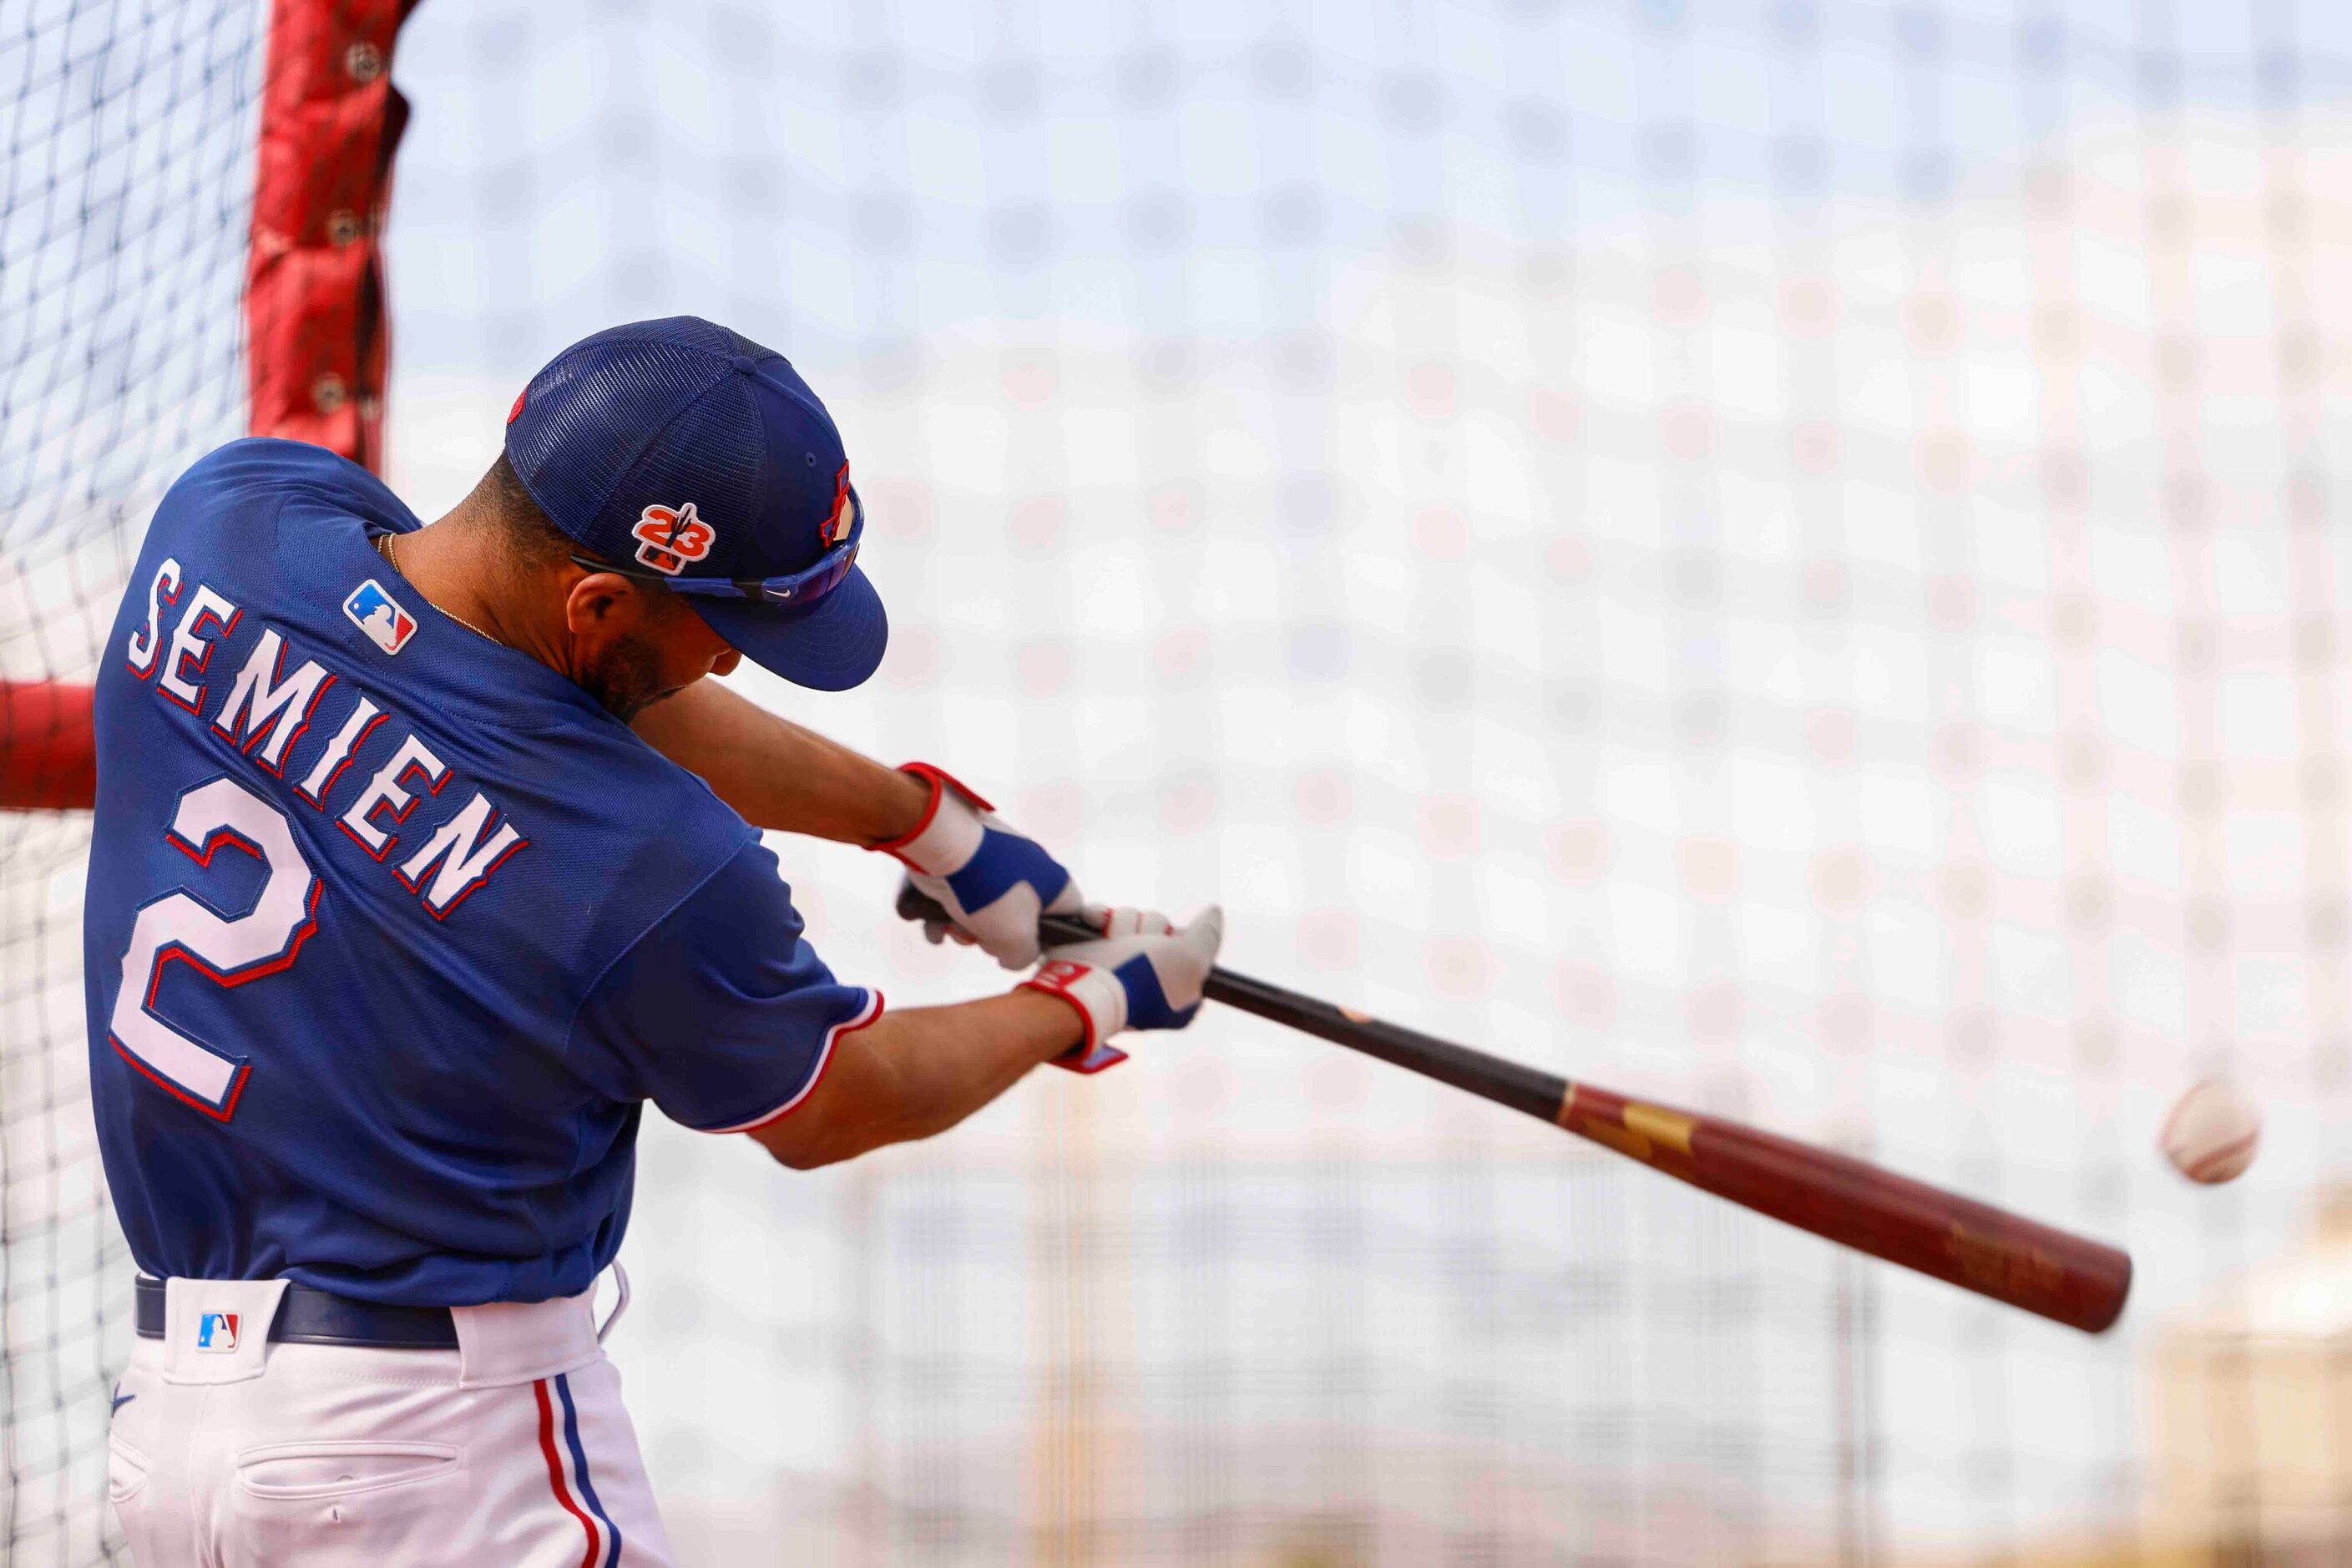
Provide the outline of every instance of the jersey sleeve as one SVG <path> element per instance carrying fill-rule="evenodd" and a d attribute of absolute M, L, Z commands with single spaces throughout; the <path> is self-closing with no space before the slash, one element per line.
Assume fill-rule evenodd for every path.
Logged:
<path fill-rule="evenodd" d="M 841 1035 L 873 1023 L 884 1005 L 879 992 L 838 983 L 808 942 L 772 854 L 754 839 L 640 936 L 600 977 L 575 1016 L 567 1054 L 574 1068 L 596 1089 L 625 1103 L 650 1100 L 682 1126 L 711 1132 L 747 1131 L 791 1111 L 814 1089 Z"/>

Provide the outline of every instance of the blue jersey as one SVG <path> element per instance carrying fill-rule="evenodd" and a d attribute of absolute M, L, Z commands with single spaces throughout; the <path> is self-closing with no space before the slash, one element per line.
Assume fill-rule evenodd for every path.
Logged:
<path fill-rule="evenodd" d="M 773 858 L 740 816 L 555 671 L 443 616 L 390 568 L 373 541 L 419 523 L 373 475 L 320 448 L 259 438 L 234 443 L 192 467 L 160 504 L 115 625 L 95 696 L 99 783 L 84 926 L 92 1088 L 105 1168 L 134 1259 L 152 1276 L 288 1278 L 359 1299 L 426 1306 L 535 1300 L 583 1291 L 617 1252 L 628 1215 L 642 1102 L 700 1131 L 740 1131 L 784 1112 L 813 1088 L 838 1036 L 876 1016 L 879 996 L 836 982 L 808 945 Z"/>

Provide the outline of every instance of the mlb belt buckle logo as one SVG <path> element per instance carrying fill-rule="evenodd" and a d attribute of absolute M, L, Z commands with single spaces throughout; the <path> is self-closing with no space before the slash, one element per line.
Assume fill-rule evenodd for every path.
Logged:
<path fill-rule="evenodd" d="M 413 636 L 419 623 L 373 578 L 357 586 L 341 605 L 347 617 L 386 654 L 398 654 Z"/>
<path fill-rule="evenodd" d="M 198 1317 L 195 1348 L 201 1352 L 222 1353 L 233 1352 L 237 1348 L 240 1314 L 232 1312 L 205 1312 Z"/>

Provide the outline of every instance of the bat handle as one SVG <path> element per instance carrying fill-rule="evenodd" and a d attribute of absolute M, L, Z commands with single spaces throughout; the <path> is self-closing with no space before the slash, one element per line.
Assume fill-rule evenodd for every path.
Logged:
<path fill-rule="evenodd" d="M 920 891 L 911 881 L 903 882 L 896 901 L 896 911 L 901 919 L 913 922 L 953 923 L 953 918 L 944 907 Z M 1103 933 L 1074 917 L 1050 914 L 1040 917 L 1038 928 L 1041 940 L 1047 947 L 1099 939 Z"/>
<path fill-rule="evenodd" d="M 1128 1059 L 1128 1053 L 1106 1042 L 1098 1042 L 1090 1048 L 1083 1044 L 1050 1060 L 1050 1064 L 1080 1075 L 1094 1075 Z M 949 910 L 908 882 L 903 883 L 895 906 L 899 917 L 910 921 L 952 923 Z M 1038 923 L 1041 941 L 1048 947 L 1098 938 L 1101 933 L 1067 916 L 1043 916 Z"/>

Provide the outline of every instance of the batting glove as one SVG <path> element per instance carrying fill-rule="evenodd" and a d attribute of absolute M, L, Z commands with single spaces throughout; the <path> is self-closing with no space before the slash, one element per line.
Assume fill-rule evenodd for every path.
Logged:
<path fill-rule="evenodd" d="M 1125 1029 L 1178 1029 L 1190 1024 L 1200 1009 L 1204 984 L 1218 952 L 1223 931 L 1222 909 L 1213 904 L 1180 929 L 1154 910 L 1089 909 L 1083 917 L 1104 931 L 1103 938 L 1055 947 L 1036 973 L 1019 986 L 1058 996 L 1077 1009 L 1087 1025 L 1086 1043 L 1055 1062 L 1079 1073 L 1098 1071 L 1126 1058 L 1107 1041 Z"/>
<path fill-rule="evenodd" d="M 1076 914 L 1083 902 L 1071 874 L 1035 841 L 995 817 L 989 803 L 941 769 L 915 762 L 899 770 L 927 781 L 931 801 L 915 828 L 904 837 L 873 847 L 893 855 L 906 866 L 908 882 L 950 912 L 951 928 L 927 921 L 926 933 L 935 944 L 949 934 L 981 947 L 1009 971 L 1035 963 L 1041 952 L 1036 929 L 1041 913 Z"/>

